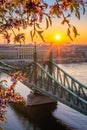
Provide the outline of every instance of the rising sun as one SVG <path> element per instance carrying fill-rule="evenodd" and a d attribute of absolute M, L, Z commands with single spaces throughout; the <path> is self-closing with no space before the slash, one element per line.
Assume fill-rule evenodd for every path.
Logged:
<path fill-rule="evenodd" d="M 57 35 L 55 36 L 56 40 L 60 40 L 61 36 L 59 35 Z"/>

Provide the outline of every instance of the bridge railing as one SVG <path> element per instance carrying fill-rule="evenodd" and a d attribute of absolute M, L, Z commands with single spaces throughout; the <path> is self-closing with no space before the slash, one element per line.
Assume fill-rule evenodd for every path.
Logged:
<path fill-rule="evenodd" d="M 79 96 L 85 99 L 86 101 L 87 99 L 87 86 L 84 85 L 71 76 L 66 72 L 62 69 L 60 68 L 62 67 L 60 67 L 56 64 L 53 62 L 52 61 L 52 65 L 54 69 L 53 70 L 52 77 L 54 77 L 59 83 L 63 85 L 70 90 L 75 93 Z"/>
<path fill-rule="evenodd" d="M 7 64 L 1 60 L 0 59 L 0 64 L 4 67 L 9 67 L 7 68 L 15 69 L 15 67 L 8 64 Z"/>
<path fill-rule="evenodd" d="M 0 61 L 0 71 L 6 72 L 7 73 L 19 70 L 19 67 L 10 65 L 6 63 L 1 60 Z"/>
<path fill-rule="evenodd" d="M 46 95 L 47 95 L 52 98 L 65 104 L 87 115 L 87 101 L 83 99 L 71 90 L 66 87 L 62 84 L 55 78 L 46 71 L 47 70 L 43 68 L 40 64 L 36 63 L 37 69 L 36 81 L 34 78 L 35 78 L 34 74 L 34 72 L 30 81 L 30 86 L 35 89 Z"/>

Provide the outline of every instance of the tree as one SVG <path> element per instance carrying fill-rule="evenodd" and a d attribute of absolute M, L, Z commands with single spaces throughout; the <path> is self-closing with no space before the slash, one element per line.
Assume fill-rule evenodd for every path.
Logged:
<path fill-rule="evenodd" d="M 52 17 L 55 16 L 63 21 L 60 23 L 65 24 L 65 22 L 68 26 L 67 30 L 67 34 L 72 41 L 73 39 L 71 35 L 71 30 L 74 34 L 74 37 L 77 37 L 78 33 L 76 27 L 70 23 L 70 20 L 69 20 L 72 14 L 74 13 L 77 18 L 80 19 L 80 17 L 81 11 L 84 15 L 86 11 L 85 11 L 87 3 L 85 0 L 54 0 L 54 4 L 52 5 L 47 4 L 49 3 L 44 2 L 44 0 L 0 0 L 0 33 L 7 41 L 7 43 L 9 43 L 11 38 L 11 33 L 15 34 L 14 35 L 14 42 L 20 42 L 20 45 L 23 40 L 23 42 L 25 41 L 25 37 L 23 32 L 20 33 L 20 30 L 21 26 L 24 30 L 25 29 L 29 26 L 31 29 L 30 34 L 33 42 L 33 40 L 34 36 L 38 34 L 41 38 L 44 42 L 45 41 L 43 35 L 43 28 L 44 27 L 40 26 L 40 22 L 41 24 L 44 20 L 46 24 L 45 29 L 47 29 L 52 25 L 52 21 L 53 21 Z M 17 29 L 19 32 L 18 34 L 15 33 L 14 29 Z"/>
<path fill-rule="evenodd" d="M 2 84 L 4 82 L 8 82 L 5 80 L 0 81 L 0 121 L 6 121 L 5 115 L 6 109 L 7 104 L 13 102 L 17 102 L 15 103 L 23 102 L 21 103 L 25 102 L 25 100 L 20 94 L 15 92 L 15 88 L 18 80 L 22 82 L 24 79 L 25 81 L 25 79 L 21 71 L 17 71 L 19 72 L 16 72 L 10 75 L 11 77 L 12 84 L 9 86 L 7 87 L 9 88 L 5 88 Z"/>

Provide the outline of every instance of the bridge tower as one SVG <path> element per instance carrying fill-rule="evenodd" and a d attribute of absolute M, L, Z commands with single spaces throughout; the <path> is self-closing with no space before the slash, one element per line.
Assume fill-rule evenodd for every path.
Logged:
<path fill-rule="evenodd" d="M 36 42 L 33 44 L 35 44 L 33 57 L 34 61 L 34 69 L 33 67 L 34 71 L 34 81 L 36 85 L 37 83 L 37 64 L 36 66 L 37 60 L 37 53 L 36 46 Z"/>
<path fill-rule="evenodd" d="M 50 43 L 50 48 L 49 59 L 48 66 L 49 72 L 52 76 L 53 68 L 52 62 L 53 60 L 53 56 L 52 47 L 52 43 Z"/>

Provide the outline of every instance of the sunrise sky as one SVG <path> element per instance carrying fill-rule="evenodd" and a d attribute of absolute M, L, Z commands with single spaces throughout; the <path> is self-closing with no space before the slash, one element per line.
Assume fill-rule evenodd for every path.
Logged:
<path fill-rule="evenodd" d="M 72 42 L 70 39 L 67 35 L 67 26 L 66 24 L 64 25 L 61 24 L 61 19 L 55 19 L 54 18 L 53 23 L 51 27 L 48 28 L 50 29 L 44 30 L 43 36 L 44 34 L 44 38 L 46 42 L 56 42 L 60 43 L 59 42 L 61 43 L 70 42 L 78 44 L 84 43 L 85 45 L 87 42 L 87 11 L 86 13 L 83 17 L 82 15 L 80 20 L 78 20 L 75 16 L 74 18 L 74 14 L 71 18 L 71 23 L 77 28 L 78 32 L 80 35 L 78 35 Z M 26 32 L 26 42 L 31 41 L 31 39 L 29 35 L 29 31 L 27 29 Z M 41 42 L 43 41 L 39 38 L 39 36 L 35 38 L 34 37 L 34 41 Z M 60 35 L 62 37 L 57 41 L 56 39 L 56 35 Z M 43 25 L 44 27 L 44 22 Z M 73 33 L 72 36 L 73 38 Z"/>
<path fill-rule="evenodd" d="M 79 34 L 81 34 L 71 41 L 70 39 L 67 35 L 67 25 L 62 25 L 61 23 L 61 19 L 57 19 L 59 18 L 53 20 L 53 22 L 52 27 L 51 27 L 47 30 L 45 30 L 44 35 L 45 40 L 48 42 L 56 42 L 60 43 L 59 42 L 61 43 L 70 42 L 78 44 L 85 43 L 83 44 L 87 44 L 87 9 L 85 15 L 81 15 L 81 16 L 80 20 L 77 19 L 74 14 L 72 16 L 70 20 L 73 26 L 74 24 L 78 31 Z M 49 2 L 49 0 L 45 0 L 47 3 L 48 1 L 48 4 L 52 5 L 54 2 L 54 0 L 50 0 Z M 55 35 L 59 35 L 62 37 L 57 41 L 55 37 L 57 36 Z M 87 2 L 87 0 L 83 0 L 86 2 Z M 39 42 L 39 39 L 38 40 Z"/>
<path fill-rule="evenodd" d="M 83 44 L 87 44 L 87 10 L 84 16 L 82 15 L 81 14 L 81 18 L 79 21 L 73 14 L 71 18 L 71 23 L 77 28 L 78 32 L 80 35 L 78 36 L 72 41 L 70 39 L 67 35 L 67 25 L 63 25 L 61 24 L 62 20 L 57 18 L 53 19 L 53 23 L 51 27 L 48 28 L 50 29 L 45 30 L 44 28 L 44 32 L 43 35 L 46 42 L 50 42 L 63 43 L 70 42 L 78 44 L 85 43 Z M 22 31 L 24 32 L 26 37 L 26 41 L 24 42 L 28 43 L 31 42 L 30 31 L 29 33 L 30 29 L 29 28 L 25 30 L 21 30 L 22 33 Z M 38 36 L 39 37 L 35 37 L 34 40 L 36 42 L 42 42 L 41 38 Z M 5 41 L 0 35 L 0 43 L 4 43 Z M 54 37 L 56 37 L 56 35 L 60 35 L 61 38 L 58 40 Z M 43 22 L 42 25 L 43 28 L 45 26 L 45 22 Z M 51 4 L 52 4 L 54 0 L 51 0 L 50 3 Z M 45 1 L 49 3 L 49 0 L 45 0 Z"/>

